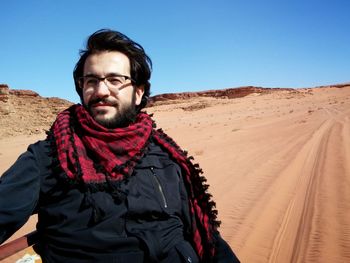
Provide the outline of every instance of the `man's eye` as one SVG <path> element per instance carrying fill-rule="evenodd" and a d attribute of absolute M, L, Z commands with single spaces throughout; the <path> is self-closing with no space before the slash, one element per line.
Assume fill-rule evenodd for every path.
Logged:
<path fill-rule="evenodd" d="M 122 82 L 121 78 L 117 77 L 110 77 L 112 78 L 107 78 L 107 81 L 113 85 L 118 85 L 122 83 Z"/>
<path fill-rule="evenodd" d="M 85 81 L 86 84 L 91 85 L 96 85 L 98 82 L 99 81 L 95 78 L 87 78 Z"/>

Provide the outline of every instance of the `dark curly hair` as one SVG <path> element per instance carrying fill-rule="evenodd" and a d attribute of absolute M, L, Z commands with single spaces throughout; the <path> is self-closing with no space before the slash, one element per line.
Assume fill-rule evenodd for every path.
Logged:
<path fill-rule="evenodd" d="M 120 32 L 107 29 L 101 29 L 92 34 L 88 39 L 86 45 L 86 49 L 80 51 L 80 58 L 75 67 L 73 73 L 76 91 L 79 95 L 81 100 L 83 101 L 82 91 L 79 85 L 79 78 L 83 76 L 84 66 L 86 59 L 92 54 L 93 54 L 105 51 L 118 51 L 126 55 L 130 61 L 130 71 L 131 77 L 135 86 L 144 86 L 144 93 L 140 104 L 136 110 L 140 110 L 146 106 L 150 93 L 150 84 L 149 80 L 151 76 L 152 66 L 152 62 L 149 56 L 145 52 L 142 46 L 132 40 Z"/>

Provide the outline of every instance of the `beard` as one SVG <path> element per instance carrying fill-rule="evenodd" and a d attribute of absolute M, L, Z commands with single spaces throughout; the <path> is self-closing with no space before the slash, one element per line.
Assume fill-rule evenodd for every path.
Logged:
<path fill-rule="evenodd" d="M 88 110 L 90 114 L 95 120 L 97 122 L 101 125 L 105 127 L 110 129 L 127 127 L 128 126 L 135 121 L 137 114 L 138 114 L 135 103 L 136 97 L 135 93 L 133 93 L 131 103 L 120 103 L 114 100 L 113 101 L 107 98 L 96 98 L 89 101 L 88 105 L 84 105 Z M 102 116 L 107 113 L 106 110 L 101 109 L 96 112 L 96 109 L 92 110 L 94 104 L 98 104 L 96 103 L 101 103 L 110 105 L 111 107 L 115 107 L 116 111 L 114 115 L 108 118 Z"/>

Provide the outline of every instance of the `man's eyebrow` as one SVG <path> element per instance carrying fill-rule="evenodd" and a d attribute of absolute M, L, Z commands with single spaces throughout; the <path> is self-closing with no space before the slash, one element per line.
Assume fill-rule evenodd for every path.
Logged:
<path fill-rule="evenodd" d="M 84 77 L 100 77 L 98 75 L 91 73 L 87 73 L 89 74 L 85 74 Z"/>
<path fill-rule="evenodd" d="M 124 75 L 119 73 L 111 72 L 112 73 L 108 73 L 103 77 L 107 77 L 120 76 L 124 76 Z M 85 75 L 83 76 L 85 77 L 101 77 L 98 75 L 93 73 L 89 73 Z"/>
<path fill-rule="evenodd" d="M 114 72 L 110 72 L 112 73 L 108 73 L 104 76 L 108 77 L 113 76 L 126 76 L 123 74 L 118 73 Z"/>

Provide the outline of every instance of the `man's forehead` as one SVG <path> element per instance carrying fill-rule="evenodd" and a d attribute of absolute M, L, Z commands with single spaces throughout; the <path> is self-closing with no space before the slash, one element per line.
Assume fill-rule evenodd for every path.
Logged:
<path fill-rule="evenodd" d="M 87 58 L 84 65 L 84 72 L 88 74 L 88 71 L 92 73 L 97 70 L 107 71 L 104 73 L 112 73 L 116 71 L 122 73 L 129 73 L 130 71 L 130 62 L 128 57 L 124 54 L 120 52 L 116 51 L 104 51 L 106 52 L 101 52 L 92 54 L 89 56 Z"/>
<path fill-rule="evenodd" d="M 94 53 L 88 56 L 86 60 L 87 61 L 91 62 L 102 61 L 107 61 L 114 62 L 112 61 L 119 62 L 130 63 L 129 60 L 129 58 L 124 53 L 117 51 L 103 51 L 95 53 Z"/>

